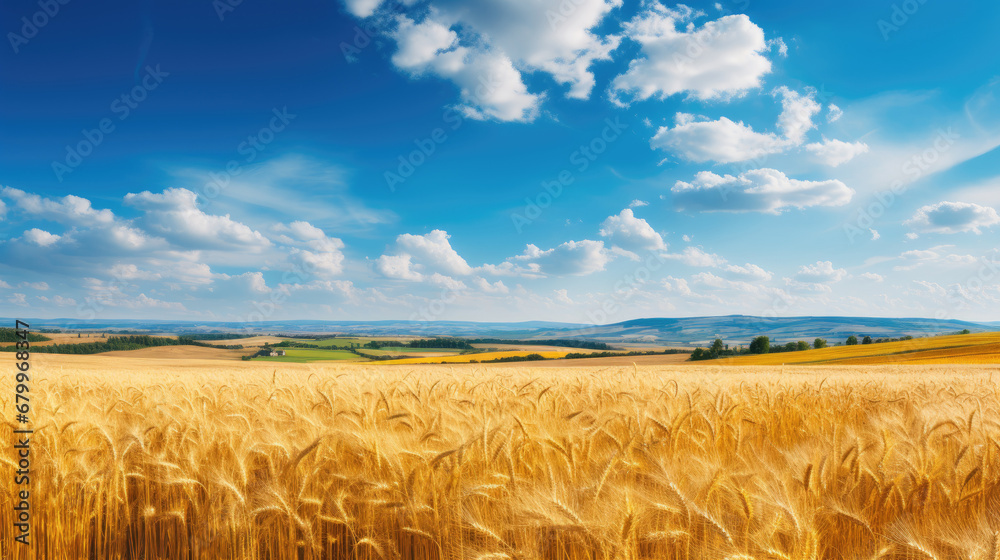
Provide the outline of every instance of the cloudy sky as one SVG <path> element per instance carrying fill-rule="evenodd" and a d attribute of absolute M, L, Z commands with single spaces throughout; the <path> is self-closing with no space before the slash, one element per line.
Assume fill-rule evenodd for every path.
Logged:
<path fill-rule="evenodd" d="M 276 2 L 198 1 L 25 2 L 0 4 L 0 21 L 8 42 L 0 50 L 0 310 L 9 317 L 365 320 L 370 319 L 609 322 L 652 316 L 751 315 L 861 315 L 1000 320 L 1000 256 L 994 252 L 1000 225 L 1000 77 L 994 54 L 1000 50 L 1000 3 L 855 0 L 833 3 L 743 0 L 681 4 L 606 0 L 365 0 Z"/>

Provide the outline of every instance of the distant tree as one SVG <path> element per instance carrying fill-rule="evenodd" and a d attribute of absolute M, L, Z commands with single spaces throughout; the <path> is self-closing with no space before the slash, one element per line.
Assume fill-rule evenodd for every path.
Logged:
<path fill-rule="evenodd" d="M 852 335 L 848 337 L 846 341 L 846 345 L 858 345 L 859 342 L 857 336 L 853 335 Z"/>
<path fill-rule="evenodd" d="M 789 342 L 785 344 L 784 348 L 786 352 L 793 352 L 798 350 L 798 346 L 796 342 Z"/>
<path fill-rule="evenodd" d="M 716 338 L 713 343 L 711 347 L 710 352 L 714 357 L 721 355 L 724 350 L 724 344 L 721 338 Z"/>
<path fill-rule="evenodd" d="M 970 330 L 968 329 L 964 329 L 957 334 L 964 335 L 970 334 Z"/>
<path fill-rule="evenodd" d="M 813 346 L 815 349 L 819 349 L 827 347 L 827 341 L 823 339 L 817 337 L 814 341 Z"/>
<path fill-rule="evenodd" d="M 866 344 L 872 344 L 873 342 L 871 337 L 866 335 L 863 339 L 862 342 L 862 344 L 868 345 Z"/>
<path fill-rule="evenodd" d="M 758 336 L 752 340 L 749 346 L 749 352 L 752 354 L 765 354 L 769 352 L 770 348 L 770 340 L 768 336 Z"/>
<path fill-rule="evenodd" d="M 698 361 L 707 359 L 707 352 L 703 349 L 699 347 L 694 350 L 691 355 L 690 358 L 691 361 Z"/>
<path fill-rule="evenodd" d="M 809 350 L 810 346 L 808 342 L 804 341 L 798 341 L 797 344 L 797 350 L 802 351 Z"/>

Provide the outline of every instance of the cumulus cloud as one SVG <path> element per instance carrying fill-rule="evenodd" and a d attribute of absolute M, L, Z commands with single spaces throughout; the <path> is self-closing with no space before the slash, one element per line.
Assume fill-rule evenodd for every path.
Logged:
<path fill-rule="evenodd" d="M 847 271 L 842 268 L 834 268 L 832 261 L 817 261 L 815 264 L 802 266 L 793 279 L 803 282 L 812 283 L 829 283 L 838 282 L 847 276 Z"/>
<path fill-rule="evenodd" d="M 344 0 L 348 12 L 357 17 L 365 18 L 373 15 L 377 8 L 382 4 L 382 0 Z"/>
<path fill-rule="evenodd" d="M 782 134 L 758 132 L 742 122 L 735 122 L 725 117 L 710 121 L 705 117 L 682 113 L 676 114 L 674 127 L 661 127 L 651 140 L 651 148 L 663 150 L 693 162 L 707 162 L 732 163 L 784 152 L 791 147 L 800 145 L 804 141 L 806 133 L 813 127 L 812 117 L 820 111 L 820 106 L 814 99 L 816 92 L 810 88 L 804 95 L 782 86 L 773 91 L 774 95 L 781 98 L 782 110 L 775 125 Z"/>
<path fill-rule="evenodd" d="M 415 76 L 431 74 L 454 82 L 460 90 L 461 110 L 470 118 L 506 121 L 531 121 L 536 117 L 545 95 L 528 92 L 521 72 L 545 72 L 558 83 L 568 87 L 566 97 L 588 99 L 595 82 L 590 66 L 597 60 L 609 60 L 611 52 L 618 47 L 620 37 L 613 35 L 601 36 L 592 32 L 612 9 L 621 5 L 621 0 L 575 0 L 568 10 L 563 0 L 543 0 L 535 2 L 508 2 L 499 0 L 471 3 L 458 0 L 436 0 L 417 10 L 394 17 L 395 29 L 388 32 L 398 45 L 391 59 L 396 67 Z M 347 3 L 350 12 L 362 17 L 372 14 L 379 3 L 359 0 Z"/>
<path fill-rule="evenodd" d="M 648 206 L 650 204 L 647 202 L 639 199 L 635 199 L 629 204 L 629 208 L 635 208 Z"/>
<path fill-rule="evenodd" d="M 493 294 L 506 294 L 510 292 L 508 288 L 500 279 L 492 283 L 481 277 L 476 277 L 473 281 L 477 288 L 483 292 Z"/>
<path fill-rule="evenodd" d="M 651 140 L 651 147 L 669 152 L 689 161 L 700 162 L 714 161 L 721 163 L 737 162 L 784 151 L 788 144 L 784 139 L 772 133 L 759 133 L 741 122 L 735 122 L 725 117 L 712 121 L 691 114 L 677 113 L 675 120 L 676 124 L 673 128 L 661 127 Z"/>
<path fill-rule="evenodd" d="M 824 139 L 823 142 L 810 143 L 805 146 L 805 149 L 812 154 L 819 161 L 824 164 L 832 167 L 836 167 L 850 161 L 856 157 L 869 151 L 869 146 L 862 142 L 845 142 L 838 140 Z"/>
<path fill-rule="evenodd" d="M 717 267 L 726 263 L 726 259 L 716 254 L 707 252 L 699 248 L 689 246 L 679 253 L 665 255 L 666 258 L 676 260 L 688 266 L 697 267 Z"/>
<path fill-rule="evenodd" d="M 663 99 L 672 95 L 686 92 L 690 97 L 702 100 L 738 96 L 750 89 L 759 87 L 763 76 L 771 71 L 771 63 L 765 55 L 768 45 L 763 31 L 745 15 L 728 15 L 697 27 L 690 21 L 700 14 L 683 5 L 670 9 L 655 1 L 650 7 L 625 24 L 625 36 L 641 45 L 642 57 L 632 60 L 626 72 L 616 77 L 612 85 L 612 99 L 620 104 L 627 102 L 622 96 L 629 96 L 637 101 L 654 97 Z"/>
<path fill-rule="evenodd" d="M 290 260 L 298 264 L 305 270 L 323 277 L 339 275 L 343 270 L 344 255 L 342 250 L 345 246 L 341 239 L 327 236 L 323 230 L 305 221 L 296 221 L 286 225 L 280 224 L 274 228 L 276 231 L 285 232 L 279 240 L 289 245 L 300 245 L 305 248 L 293 247 L 288 251 Z"/>
<path fill-rule="evenodd" d="M 458 289 L 459 280 L 452 279 L 453 275 L 467 276 L 475 271 L 450 245 L 450 236 L 444 230 L 434 230 L 424 235 L 402 234 L 397 237 L 395 251 L 390 254 L 383 254 L 374 263 L 375 270 L 386 277 L 412 281 L 426 281 L 442 285 L 451 289 Z M 460 289 L 466 289 L 463 283 Z"/>
<path fill-rule="evenodd" d="M 600 235 L 607 238 L 612 245 L 633 253 L 644 251 L 664 251 L 668 247 L 661 235 L 652 228 L 646 220 L 635 217 L 632 209 L 624 209 L 617 215 L 610 216 L 601 224 Z"/>
<path fill-rule="evenodd" d="M 744 265 L 726 265 L 722 268 L 732 276 L 757 281 L 770 281 L 774 274 L 757 265 L 748 263 Z"/>
<path fill-rule="evenodd" d="M 258 250 L 271 245 L 270 241 L 259 232 L 244 224 L 231 219 L 229 215 L 210 215 L 197 208 L 197 194 L 184 188 L 169 188 L 160 193 L 144 192 L 127 194 L 124 200 L 126 204 L 144 211 L 144 215 L 138 221 L 148 230 L 154 232 L 178 246 L 195 249 L 226 249 L 237 248 Z"/>
<path fill-rule="evenodd" d="M 834 104 L 828 105 L 827 122 L 830 123 L 834 122 L 840 119 L 843 115 L 843 110 L 838 106 Z"/>
<path fill-rule="evenodd" d="M 425 266 L 429 269 L 449 274 L 466 275 L 473 273 L 472 267 L 452 248 L 449 241 L 450 237 L 444 230 L 434 230 L 427 234 L 421 235 L 403 234 L 397 237 L 396 243 L 398 248 L 402 253 L 412 255 Z"/>
<path fill-rule="evenodd" d="M 822 108 L 815 100 L 815 90 L 808 90 L 804 95 L 783 86 L 775 89 L 774 94 L 781 97 L 782 109 L 778 119 L 777 126 L 783 133 L 785 138 L 794 145 L 799 145 L 804 141 L 806 133 L 814 126 L 812 119 Z"/>
<path fill-rule="evenodd" d="M 721 176 L 708 171 L 698 172 L 692 182 L 678 181 L 671 190 L 676 208 L 682 211 L 715 212 L 757 212 L 777 214 L 787 208 L 804 208 L 818 206 L 843 206 L 850 202 L 855 191 L 838 180 L 810 181 L 791 179 L 775 169 L 764 168 L 745 172 L 737 176 L 725 175 Z"/>
<path fill-rule="evenodd" d="M 541 273 L 554 276 L 585 276 L 603 270 L 610 259 L 602 241 L 585 240 L 578 241 L 568 241 L 558 246 L 544 251 L 532 244 L 528 244 L 523 254 L 513 258 L 533 266 Z"/>
<path fill-rule="evenodd" d="M 102 224 L 111 224 L 114 220 L 114 214 L 108 209 L 99 210 L 93 209 L 90 200 L 73 195 L 68 195 L 59 199 L 51 199 L 10 187 L 5 187 L 0 190 L 0 195 L 12 200 L 20 211 L 33 217 L 52 221 L 73 226 L 92 226 Z"/>
<path fill-rule="evenodd" d="M 952 247 L 946 245 L 920 250 L 911 250 L 901 253 L 898 258 L 906 264 L 901 264 L 894 267 L 894 271 L 911 271 L 926 265 L 931 265 L 951 267 L 971 265 L 977 262 L 977 258 L 969 254 L 964 255 L 946 252 Z"/>
<path fill-rule="evenodd" d="M 988 228 L 1000 223 L 1000 216 L 994 208 L 971 203 L 946 201 L 935 204 L 920 207 L 911 219 L 904 223 L 917 231 L 928 233 L 938 233 L 951 234 L 967 232 L 972 232 L 978 235 L 982 233 L 981 228 Z"/>
<path fill-rule="evenodd" d="M 23 237 L 26 241 L 42 247 L 47 247 L 53 245 L 61 239 L 61 236 L 37 228 L 33 228 L 24 232 Z"/>
<path fill-rule="evenodd" d="M 879 274 L 871 272 L 866 272 L 861 274 L 860 273 L 860 278 L 871 281 L 880 283 L 884 281 L 884 277 Z"/>

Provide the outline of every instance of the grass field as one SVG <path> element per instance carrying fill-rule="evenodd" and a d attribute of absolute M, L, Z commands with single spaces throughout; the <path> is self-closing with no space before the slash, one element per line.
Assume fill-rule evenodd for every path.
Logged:
<path fill-rule="evenodd" d="M 0 455 L 0 555 L 6 560 L 36 558 L 310 560 L 333 559 L 582 559 L 829 560 L 845 558 L 996 560 L 1000 543 L 1000 393 L 990 368 L 963 367 L 817 368 L 717 367 L 547 369 L 478 366 L 391 367 L 363 364 L 272 364 L 152 360 L 39 354 L 33 357 L 32 548 L 14 547 L 12 533 L 14 464 L 8 451 Z M 2 418 L 13 418 L 12 398 L 0 399 Z M 12 423 L 2 423 L 0 437 L 10 442 Z"/>
<path fill-rule="evenodd" d="M 876 344 L 832 347 L 805 351 L 743 356 L 715 360 L 707 363 L 722 363 L 730 365 L 767 365 L 800 364 L 850 365 L 895 364 L 925 365 L 930 364 L 977 364 L 1000 363 L 1000 332 L 918 338 L 911 340 Z"/>
<path fill-rule="evenodd" d="M 280 362 L 303 363 L 318 361 L 363 361 L 364 359 L 353 353 L 345 350 L 325 349 L 297 348 L 280 348 L 286 352 L 286 356 L 267 356 L 254 358 L 254 361 L 271 362 Z"/>
<path fill-rule="evenodd" d="M 380 363 L 385 364 L 395 364 L 399 365 L 412 364 L 462 363 L 469 363 L 473 361 L 479 362 L 507 357 L 520 356 L 526 356 L 530 354 L 538 354 L 546 358 L 560 358 L 566 355 L 568 352 L 534 351 L 499 351 L 497 352 L 486 352 L 451 356 L 447 357 L 432 357 L 414 358 L 394 360 L 387 360 Z"/>

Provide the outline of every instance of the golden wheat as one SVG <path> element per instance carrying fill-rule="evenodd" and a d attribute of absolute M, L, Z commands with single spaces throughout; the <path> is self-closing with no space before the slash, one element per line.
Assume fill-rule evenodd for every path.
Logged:
<path fill-rule="evenodd" d="M 45 356 L 34 367 L 36 431 L 33 441 L 33 554 L 13 544 L 11 509 L 13 469 L 9 453 L 0 454 L 0 558 L 138 559 L 596 559 L 997 559 L 1000 523 L 1000 395 L 989 370 L 981 368 L 787 368 L 783 375 L 770 368 L 621 368 L 565 370 L 475 366 L 404 367 L 280 364 L 280 368 L 212 363 L 177 366 L 109 358 Z M 1 394 L 4 419 L 12 417 L 11 399 Z M 8 439 L 12 423 L 0 429 Z"/>

